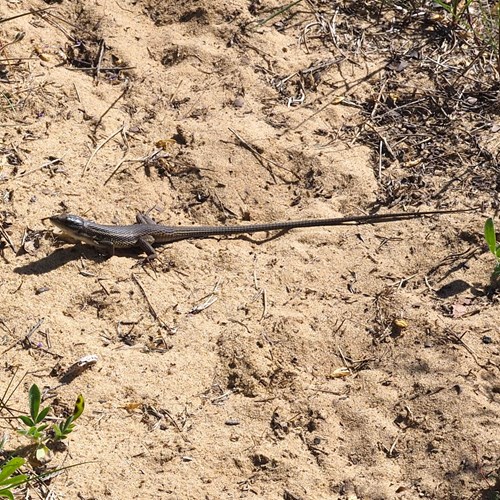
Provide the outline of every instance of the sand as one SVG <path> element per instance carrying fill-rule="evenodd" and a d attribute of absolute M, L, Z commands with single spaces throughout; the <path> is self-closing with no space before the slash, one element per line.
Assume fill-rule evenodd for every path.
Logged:
<path fill-rule="evenodd" d="M 1 390 L 25 376 L 8 403 L 14 410 L 27 413 L 27 392 L 33 382 L 41 387 L 57 418 L 68 414 L 80 392 L 87 406 L 68 442 L 68 451 L 55 453 L 49 467 L 86 462 L 53 479 L 49 487 L 58 498 L 271 499 L 441 499 L 488 498 L 499 469 L 499 295 L 487 295 L 493 263 L 481 238 L 484 213 L 455 214 L 382 225 L 294 230 L 269 241 L 263 236 L 183 241 L 160 248 L 157 263 L 143 268 L 139 252 L 118 252 L 110 257 L 88 246 L 62 242 L 45 217 L 66 211 L 104 223 L 133 223 L 137 211 L 148 211 L 157 221 L 171 225 L 228 224 L 363 214 L 381 200 L 377 152 L 345 132 L 363 121 L 361 103 L 376 98 L 375 86 L 388 57 L 385 53 L 342 60 L 341 52 L 311 36 L 299 44 L 300 31 L 315 18 L 306 4 L 260 26 L 255 21 L 270 16 L 280 2 L 107 0 L 53 3 L 49 18 L 31 15 L 0 24 L 0 47 L 24 31 L 24 38 L 1 51 L 0 57 L 30 59 L 3 63 L 0 159 L 0 220 L 17 253 L 4 241 L 0 270 Z M 458 187 L 441 202 L 429 200 L 414 207 L 383 205 L 380 210 L 469 208 L 475 201 Z M 97 355 L 98 362 L 65 385 L 58 380 L 67 368 L 84 355 Z M 0 17 L 8 17 L 52 3 L 19 1 L 2 2 Z M 10 419 L 1 425 L 10 435 L 9 448 L 27 442 L 15 432 L 18 423 Z M 100 72 L 85 70 L 100 58 Z M 439 177 L 436 192 L 448 181 Z M 36 324 L 28 342 L 21 342 Z"/>

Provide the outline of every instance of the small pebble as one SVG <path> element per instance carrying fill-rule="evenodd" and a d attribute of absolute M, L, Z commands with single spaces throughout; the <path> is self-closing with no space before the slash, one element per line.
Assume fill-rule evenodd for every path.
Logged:
<path fill-rule="evenodd" d="M 490 336 L 486 336 L 486 335 L 482 337 L 482 342 L 485 344 L 491 344 L 492 342 L 492 338 Z"/>
<path fill-rule="evenodd" d="M 234 107 L 240 108 L 244 106 L 244 101 L 243 97 L 239 96 L 237 96 L 233 103 Z"/>
<path fill-rule="evenodd" d="M 240 421 L 235 419 L 229 419 L 225 421 L 225 424 L 229 426 L 235 426 L 240 424 Z"/>

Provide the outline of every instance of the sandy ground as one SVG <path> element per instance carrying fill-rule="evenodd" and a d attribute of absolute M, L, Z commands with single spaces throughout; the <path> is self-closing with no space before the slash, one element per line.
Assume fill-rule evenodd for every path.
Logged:
<path fill-rule="evenodd" d="M 342 132 L 363 120 L 359 103 L 375 98 L 374 87 L 387 60 L 384 54 L 340 60 L 338 51 L 311 35 L 302 45 L 298 37 L 315 17 L 305 3 L 285 24 L 278 17 L 261 26 L 256 23 L 284 4 L 227 0 L 177 2 L 154 0 L 56 2 L 44 16 L 30 15 L 0 24 L 0 45 L 2 58 L 30 58 L 1 63 L 0 183 L 2 224 L 18 255 L 5 240 L 0 268 L 1 393 L 13 379 L 26 375 L 8 405 L 25 412 L 28 388 L 34 381 L 43 389 L 57 416 L 68 414 L 78 393 L 85 396 L 86 409 L 68 443 L 67 453 L 57 452 L 49 466 L 87 462 L 62 474 L 45 487 L 31 487 L 26 499 L 51 489 L 56 498 L 102 499 L 106 498 L 433 499 L 490 498 L 499 464 L 499 295 L 487 294 L 493 262 L 480 237 L 486 213 L 468 213 L 372 226 L 296 230 L 261 244 L 262 236 L 184 241 L 161 248 L 155 265 L 143 267 L 134 251 L 108 257 L 89 247 L 61 242 L 43 218 L 66 211 L 105 223 L 130 223 L 141 209 L 167 225 L 228 224 L 362 214 L 380 201 L 377 153 Z M 467 208 L 477 203 L 455 185 L 452 192 L 417 208 Z M 76 360 L 88 354 L 98 355 L 97 364 L 65 385 L 57 377 Z M 2 1 L 0 18 L 13 16 L 51 2 Z M 13 447 L 24 440 L 5 422 Z M 448 179 L 438 178 L 435 190 L 445 187 Z M 84 70 L 99 60 L 100 72 Z M 346 377 L 336 376 L 343 366 L 350 369 Z M 20 342 L 37 325 L 28 342 Z M 319 64 L 318 72 L 304 71 Z"/>

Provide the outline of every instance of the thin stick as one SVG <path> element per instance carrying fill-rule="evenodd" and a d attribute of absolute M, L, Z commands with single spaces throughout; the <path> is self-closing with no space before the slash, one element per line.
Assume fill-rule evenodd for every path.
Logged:
<path fill-rule="evenodd" d="M 176 421 L 168 410 L 164 409 L 163 410 L 163 415 L 161 416 L 166 416 L 172 423 L 178 432 L 182 434 L 183 430 Z"/>
<path fill-rule="evenodd" d="M 110 175 L 106 180 L 103 185 L 106 185 L 117 172 L 123 163 L 144 163 L 148 161 L 151 161 L 156 155 L 162 151 L 163 150 L 160 149 L 156 150 L 152 153 L 141 158 L 132 159 L 128 159 L 124 156 L 118 163 L 116 167 L 115 167 Z"/>
<path fill-rule="evenodd" d="M 400 436 L 398 435 L 393 442 L 388 452 L 388 456 L 391 457 L 393 456 L 394 450 L 399 440 Z"/>
<path fill-rule="evenodd" d="M 345 367 L 350 372 L 348 373 L 353 374 L 352 370 L 351 369 L 348 365 L 347 361 L 344 355 L 340 346 L 337 346 L 341 357 Z"/>
<path fill-rule="evenodd" d="M 70 40 L 74 43 L 78 42 L 77 41 L 75 37 L 74 37 L 65 29 L 59 24 L 52 19 L 53 16 L 53 18 L 61 20 L 56 16 L 49 12 L 45 13 L 47 14 L 38 14 L 39 17 L 49 24 L 53 26 L 60 31 Z"/>
<path fill-rule="evenodd" d="M 94 150 L 84 166 L 81 176 L 82 177 L 84 176 L 87 170 L 88 166 L 92 160 L 93 158 L 97 153 L 103 146 L 117 135 L 121 133 L 125 126 L 124 123 L 118 130 L 113 133 L 108 137 L 99 145 Z"/>
<path fill-rule="evenodd" d="M 112 172 L 106 180 L 103 185 L 105 186 L 111 179 L 114 176 L 121 166 L 121 165 L 127 161 L 131 161 L 126 159 L 124 156 L 118 163 Z"/>
<path fill-rule="evenodd" d="M 100 125 L 103 119 L 107 114 L 115 105 L 127 92 L 130 88 L 128 84 L 127 84 L 122 92 L 111 104 L 101 116 L 97 122 L 94 127 L 94 133 Z"/>
<path fill-rule="evenodd" d="M 236 138 L 240 141 L 242 145 L 256 156 L 259 161 L 270 174 L 274 182 L 277 183 L 276 178 L 274 173 L 271 168 L 266 167 L 266 165 L 262 162 L 266 162 L 276 167 L 284 170 L 290 173 L 296 178 L 300 181 L 300 176 L 285 167 L 284 167 L 276 162 L 265 157 L 261 154 L 250 144 L 246 141 L 237 133 L 233 129 L 229 128 L 230 132 L 234 134 Z"/>
<path fill-rule="evenodd" d="M 5 48 L 16 43 L 19 43 L 24 37 L 24 32 L 18 32 L 15 36 L 13 40 L 6 43 L 0 48 L 0 52 L 3 52 Z"/>
<path fill-rule="evenodd" d="M 66 154 L 65 154 L 60 158 L 56 158 L 53 160 L 43 164 L 41 166 L 31 170 L 22 173 L 14 177 L 13 179 L 16 179 L 24 177 L 33 173 L 41 170 L 49 166 L 57 163 L 62 161 L 62 160 Z"/>
<path fill-rule="evenodd" d="M 40 58 L 30 57 L 10 57 L 8 58 L 2 58 L 1 57 L 0 62 L 15 61 L 35 60 L 39 59 Z"/>
<path fill-rule="evenodd" d="M 379 143 L 379 154 L 378 173 L 378 178 L 379 182 L 381 182 L 382 172 L 382 157 L 383 147 L 383 143 L 381 140 Z"/>
<path fill-rule="evenodd" d="M 0 235 L 5 239 L 12 250 L 16 255 L 17 253 L 17 252 L 8 234 L 2 226 L 0 226 Z"/>
<path fill-rule="evenodd" d="M 24 127 L 31 126 L 34 124 L 32 123 L 0 123 L 0 127 Z"/>
<path fill-rule="evenodd" d="M 77 98 L 78 102 L 81 103 L 81 99 L 77 88 L 75 83 L 73 83 L 73 84 Z"/>
<path fill-rule="evenodd" d="M 121 71 L 134 69 L 137 67 L 135 66 L 118 66 L 114 67 L 100 67 L 100 72 L 107 71 Z M 86 67 L 78 68 L 80 67 L 76 67 L 72 68 L 65 68 L 71 71 L 94 71 L 97 69 L 94 67 Z"/>
<path fill-rule="evenodd" d="M 177 93 L 177 92 L 181 86 L 183 82 L 183 80 L 180 80 L 177 86 L 174 91 L 171 95 L 170 97 L 169 104 L 172 104 L 174 100 L 174 98 Z"/>
<path fill-rule="evenodd" d="M 132 274 L 133 279 L 139 288 L 148 306 L 150 313 L 155 320 L 159 323 L 161 327 L 166 329 L 170 331 L 171 329 L 165 324 L 156 311 L 150 301 L 141 282 L 140 282 L 136 274 Z M 163 338 L 162 339 L 165 345 L 167 344 Z"/>
<path fill-rule="evenodd" d="M 102 59 L 103 59 L 106 48 L 105 42 L 102 38 L 99 45 L 99 50 L 97 59 L 97 63 L 95 67 L 95 80 L 97 81 L 99 78 L 99 74 L 101 70 Z"/>
<path fill-rule="evenodd" d="M 35 325 L 31 327 L 27 334 L 21 339 L 18 339 L 1 353 L 2 355 L 9 351 L 13 348 L 18 344 L 26 345 L 30 346 L 32 345 L 30 339 L 30 338 L 40 327 L 43 323 L 45 318 L 41 318 Z"/>
<path fill-rule="evenodd" d="M 479 361 L 477 356 L 470 346 L 468 346 L 462 339 L 463 335 L 462 338 L 453 332 L 448 332 L 448 335 L 454 340 L 458 343 L 462 345 L 471 355 L 476 363 L 482 368 L 485 368 L 485 365 L 481 364 Z"/>
<path fill-rule="evenodd" d="M 253 154 L 259 161 L 264 168 L 268 171 L 272 178 L 275 183 L 277 183 L 277 181 L 273 171 L 264 164 L 264 162 L 271 162 L 265 158 L 250 144 L 246 141 L 237 133 L 233 129 L 229 128 L 230 132 L 239 140 L 241 144 Z"/>
<path fill-rule="evenodd" d="M 315 116 L 323 111 L 331 105 L 334 105 L 343 104 L 345 97 L 341 96 L 334 95 L 334 98 L 323 106 L 314 112 L 309 116 L 303 120 L 297 125 L 294 127 L 287 130 L 296 130 L 302 126 L 304 124 Z"/>
<path fill-rule="evenodd" d="M 262 292 L 263 308 L 262 314 L 260 320 L 262 320 L 266 317 L 268 312 L 268 308 L 267 293 L 265 288 L 262 288 Z"/>
<path fill-rule="evenodd" d="M 213 288 L 212 292 L 208 296 L 203 297 L 202 302 L 192 308 L 189 312 L 189 314 L 196 314 L 208 308 L 218 300 L 218 295 L 222 281 L 223 279 L 219 278 Z"/>

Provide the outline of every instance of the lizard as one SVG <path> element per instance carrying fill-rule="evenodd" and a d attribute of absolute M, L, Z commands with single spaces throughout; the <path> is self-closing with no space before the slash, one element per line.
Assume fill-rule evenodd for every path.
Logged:
<path fill-rule="evenodd" d="M 68 214 L 56 215 L 49 217 L 50 222 L 72 239 L 89 244 L 101 250 L 106 250 L 113 254 L 115 249 L 141 248 L 146 254 L 149 261 L 157 257 L 153 244 L 165 244 L 187 239 L 203 238 L 241 234 L 249 234 L 259 232 L 282 231 L 299 228 L 326 226 L 336 226 L 369 224 L 399 221 L 418 218 L 430 215 L 438 215 L 465 212 L 475 209 L 459 209 L 457 210 L 446 210 L 411 212 L 403 212 L 352 216 L 333 218 L 325 218 L 298 220 L 253 224 L 209 226 L 170 226 L 158 224 L 148 216 L 141 213 L 136 214 L 136 224 L 124 225 L 109 225 L 99 224 L 76 215 Z"/>

